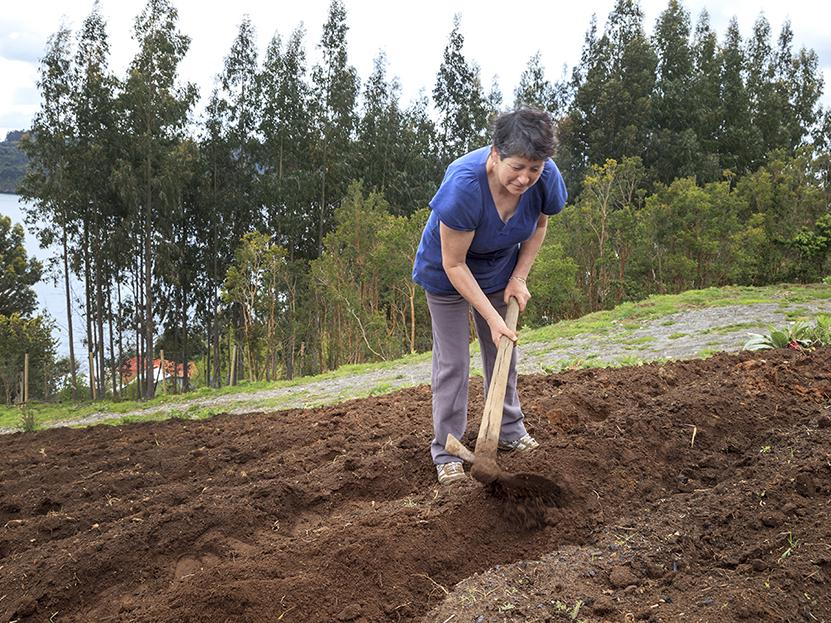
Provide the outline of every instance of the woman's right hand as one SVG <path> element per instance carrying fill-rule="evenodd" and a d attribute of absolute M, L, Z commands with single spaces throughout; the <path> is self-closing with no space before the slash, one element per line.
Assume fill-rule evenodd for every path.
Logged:
<path fill-rule="evenodd" d="M 496 314 L 493 320 L 489 321 L 489 325 L 491 332 L 491 336 L 494 343 L 498 347 L 501 339 L 503 335 L 516 344 L 518 337 L 515 331 L 510 330 L 502 317 Z"/>

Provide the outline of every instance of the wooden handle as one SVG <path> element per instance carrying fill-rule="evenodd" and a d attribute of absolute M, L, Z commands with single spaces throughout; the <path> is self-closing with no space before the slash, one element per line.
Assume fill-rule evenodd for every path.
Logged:
<path fill-rule="evenodd" d="M 490 456 L 495 457 L 498 444 L 502 418 L 506 388 L 514 342 L 503 335 L 499 343 L 493 371 L 475 449 L 475 456 Z M 517 299 L 511 296 L 506 313 L 505 322 L 510 330 L 515 331 L 519 312 L 519 307 Z"/>

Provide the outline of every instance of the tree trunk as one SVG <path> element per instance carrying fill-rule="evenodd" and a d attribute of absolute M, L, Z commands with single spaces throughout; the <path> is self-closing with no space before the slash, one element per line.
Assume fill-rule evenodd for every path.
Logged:
<path fill-rule="evenodd" d="M 148 153 L 145 160 L 145 202 L 144 227 L 145 237 L 144 241 L 145 307 L 145 332 L 146 354 L 145 368 L 146 372 L 146 395 L 149 399 L 155 396 L 155 381 L 153 372 L 154 330 L 153 296 L 152 287 L 152 268 L 153 264 L 152 249 L 152 198 L 151 175 L 151 161 Z"/>
<path fill-rule="evenodd" d="M 104 376 L 105 364 L 104 339 L 104 307 L 102 277 L 100 232 L 96 225 L 96 231 L 94 236 L 95 246 L 94 250 L 95 272 L 95 299 L 97 334 L 97 353 L 98 383 L 99 395 L 103 398 L 105 394 L 106 385 Z"/>
<path fill-rule="evenodd" d="M 117 366 L 114 348 L 113 314 L 112 307 L 111 284 L 108 283 L 107 290 L 108 323 L 109 343 L 111 366 L 111 376 L 112 380 L 113 398 L 118 397 L 117 381 L 116 383 Z"/>
<path fill-rule="evenodd" d="M 94 399 L 95 395 L 95 388 L 92 381 L 97 377 L 94 367 L 95 338 L 93 334 L 92 311 L 90 287 L 91 283 L 91 277 L 89 251 L 89 239 L 88 224 L 85 218 L 83 229 L 84 247 L 83 254 L 85 281 L 84 287 L 85 291 L 85 310 L 87 334 L 87 352 L 92 355 L 87 358 L 88 364 L 93 364 L 93 368 L 89 370 L 90 388 L 90 399 Z"/>
<path fill-rule="evenodd" d="M 120 321 L 123 307 L 120 287 L 121 283 L 120 280 L 117 280 L 117 295 L 119 318 L 119 322 L 117 322 L 118 336 L 118 346 L 119 350 L 118 353 L 119 373 L 118 390 L 119 396 L 123 397 L 123 376 L 120 370 L 124 362 L 123 336 L 122 331 L 123 327 Z"/>
<path fill-rule="evenodd" d="M 66 216 L 64 211 L 62 234 L 62 245 L 64 269 L 65 300 L 66 302 L 68 336 L 69 348 L 71 387 L 71 394 L 73 401 L 77 399 L 77 390 L 76 363 L 74 347 L 73 326 L 69 273 L 68 256 L 68 244 L 66 226 Z"/>

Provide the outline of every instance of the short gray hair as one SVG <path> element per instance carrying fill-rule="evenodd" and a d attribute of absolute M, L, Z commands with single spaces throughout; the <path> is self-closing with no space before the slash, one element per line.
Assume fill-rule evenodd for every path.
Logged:
<path fill-rule="evenodd" d="M 547 112 L 536 108 L 528 107 L 522 107 L 513 111 L 500 114 L 494 121 L 492 125 L 492 137 L 493 145 L 501 158 L 519 156 L 534 160 L 545 160 L 554 154 L 556 143 L 553 120 Z"/>

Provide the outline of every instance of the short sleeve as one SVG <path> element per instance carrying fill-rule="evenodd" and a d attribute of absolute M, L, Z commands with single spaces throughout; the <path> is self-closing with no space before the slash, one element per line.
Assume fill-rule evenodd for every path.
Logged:
<path fill-rule="evenodd" d="M 481 185 L 473 170 L 458 169 L 449 169 L 441 185 L 429 205 L 436 214 L 441 222 L 453 229 L 461 231 L 472 231 L 477 228 L 482 218 L 483 202 Z"/>
<path fill-rule="evenodd" d="M 544 173 L 541 180 L 543 182 L 542 186 L 543 196 L 542 213 L 551 216 L 558 214 L 563 208 L 567 200 L 568 194 L 564 181 L 560 172 L 553 160 L 549 159 L 545 164 Z"/>

